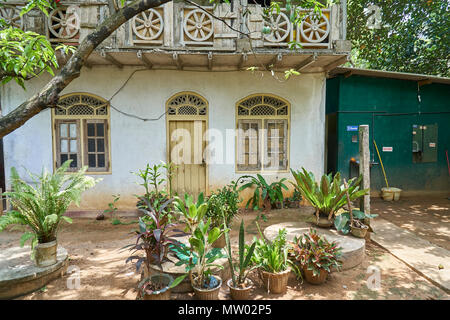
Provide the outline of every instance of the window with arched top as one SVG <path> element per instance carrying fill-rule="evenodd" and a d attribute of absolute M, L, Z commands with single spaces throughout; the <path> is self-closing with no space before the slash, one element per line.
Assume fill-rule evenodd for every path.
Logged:
<path fill-rule="evenodd" d="M 60 167 L 66 160 L 72 160 L 69 170 L 74 172 L 84 166 L 88 166 L 88 172 L 94 172 L 105 173 L 110 172 L 111 168 L 110 160 L 109 133 L 109 102 L 102 98 L 88 93 L 73 93 L 62 96 L 59 100 L 56 107 L 52 109 L 54 148 L 54 156 L 55 168 Z"/>
<path fill-rule="evenodd" d="M 239 101 L 236 105 L 236 113 L 238 134 L 237 135 L 237 151 L 236 168 L 238 172 L 288 171 L 289 147 L 289 132 L 290 104 L 283 98 L 267 94 L 254 94 Z"/>
<path fill-rule="evenodd" d="M 193 92 L 181 92 L 171 97 L 167 102 L 167 114 L 168 118 L 192 117 L 201 118 L 207 118 L 208 105 L 207 101 L 199 95 Z"/>

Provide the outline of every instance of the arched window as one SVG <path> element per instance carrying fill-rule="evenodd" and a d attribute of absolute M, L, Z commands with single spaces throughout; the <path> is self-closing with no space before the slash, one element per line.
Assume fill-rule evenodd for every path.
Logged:
<path fill-rule="evenodd" d="M 83 166 L 88 166 L 88 172 L 98 172 L 105 173 L 110 172 L 111 168 L 110 159 L 109 134 L 109 103 L 104 99 L 94 95 L 85 93 L 72 93 L 61 97 L 57 105 L 52 111 L 54 135 L 54 159 L 56 168 L 60 167 L 65 161 L 71 159 L 70 170 L 75 171 L 79 169 Z"/>
<path fill-rule="evenodd" d="M 277 96 L 265 94 L 256 94 L 247 97 L 239 101 L 236 105 L 237 127 L 238 131 L 237 138 L 237 151 L 236 168 L 238 172 L 284 171 L 288 171 L 289 147 L 289 130 L 290 104 L 285 100 Z"/>
<path fill-rule="evenodd" d="M 167 102 L 167 114 L 168 118 L 182 118 L 192 116 L 199 118 L 205 117 L 206 120 L 207 116 L 208 104 L 204 98 L 197 94 L 193 92 L 181 92 L 171 97 Z"/>

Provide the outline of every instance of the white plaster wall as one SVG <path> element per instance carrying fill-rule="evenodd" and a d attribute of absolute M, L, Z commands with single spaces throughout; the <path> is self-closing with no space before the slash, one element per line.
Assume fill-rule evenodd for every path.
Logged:
<path fill-rule="evenodd" d="M 323 174 L 324 168 L 325 114 L 325 78 L 323 74 L 306 74 L 294 77 L 285 82 L 280 82 L 266 74 L 262 76 L 248 72 L 202 72 L 155 70 L 146 70 L 135 73 L 128 83 L 112 100 L 112 105 L 125 112 L 134 114 L 144 118 L 156 118 L 165 112 L 165 102 L 174 94 L 181 91 L 194 91 L 206 98 L 209 103 L 209 128 L 214 128 L 224 132 L 235 127 L 235 103 L 246 96 L 256 93 L 268 93 L 280 96 L 291 102 L 290 153 L 290 167 L 297 168 L 303 166 L 317 175 Z M 143 192 L 137 184 L 137 177 L 130 173 L 144 167 L 148 163 L 158 163 L 166 158 L 166 122 L 164 117 L 157 121 L 143 121 L 129 117 L 111 109 L 111 157 L 112 175 L 95 175 L 103 179 L 94 189 L 84 193 L 81 210 L 105 209 L 113 194 L 120 193 L 122 197 L 119 203 L 119 209 L 134 208 L 135 200 L 133 194 Z M 24 167 L 33 172 L 39 172 L 43 166 L 52 169 L 52 139 L 50 110 L 46 110 L 28 121 L 25 125 L 4 138 L 5 168 L 8 180 L 10 167 Z M 83 69 L 81 76 L 70 84 L 62 93 L 83 92 L 95 94 L 108 100 L 124 83 L 135 68 L 125 68 L 105 67 Z M 3 114 L 7 113 L 45 84 L 49 77 L 42 77 L 32 81 L 25 91 L 13 83 L 2 87 L 1 95 Z M 235 171 L 235 164 L 209 164 L 209 186 L 211 190 L 225 184 L 238 177 Z M 235 140 L 231 139 L 228 150 L 231 154 L 230 158 L 234 161 Z M 268 175 L 269 180 L 292 176 L 287 173 L 273 175 Z"/>

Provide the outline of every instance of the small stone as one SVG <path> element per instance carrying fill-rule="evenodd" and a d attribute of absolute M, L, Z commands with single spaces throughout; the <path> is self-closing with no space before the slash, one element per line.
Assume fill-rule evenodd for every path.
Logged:
<path fill-rule="evenodd" d="M 342 288 L 347 289 L 347 286 L 345 285 L 342 286 L 344 287 Z"/>
<path fill-rule="evenodd" d="M 96 218 L 96 220 L 104 220 L 105 218 L 105 217 L 103 213 L 99 213 Z"/>
<path fill-rule="evenodd" d="M 444 266 L 441 264 L 439 264 L 438 267 L 439 270 L 444 269 Z"/>

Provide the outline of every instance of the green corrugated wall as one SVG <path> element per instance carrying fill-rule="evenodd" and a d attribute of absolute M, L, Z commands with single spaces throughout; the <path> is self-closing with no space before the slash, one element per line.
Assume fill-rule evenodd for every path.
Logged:
<path fill-rule="evenodd" d="M 374 136 L 379 149 L 387 175 L 390 186 L 398 187 L 406 191 L 441 191 L 450 190 L 450 182 L 445 151 L 450 151 L 450 85 L 432 83 L 420 87 L 420 103 L 418 97 L 418 87 L 417 82 L 413 81 L 353 75 L 347 78 L 340 76 L 327 80 L 327 98 L 326 102 L 328 129 L 327 158 L 328 171 L 340 171 L 347 179 L 349 175 L 349 160 L 353 157 L 358 159 L 358 143 L 352 142 L 352 136 L 359 132 L 347 131 L 347 126 L 369 125 L 371 143 Z M 437 124 L 438 128 L 437 143 L 437 162 L 414 163 L 412 151 L 412 129 L 414 124 L 421 125 Z M 372 189 L 378 190 L 385 185 L 379 160 L 372 142 L 371 145 L 371 158 L 377 164 L 373 165 L 371 173 L 371 181 Z M 382 152 L 383 147 L 393 147 L 393 152 Z"/>

